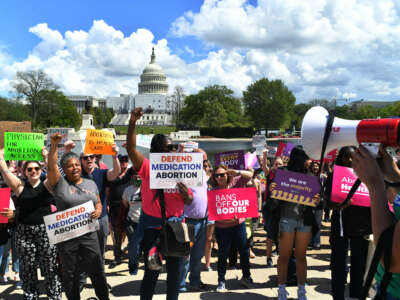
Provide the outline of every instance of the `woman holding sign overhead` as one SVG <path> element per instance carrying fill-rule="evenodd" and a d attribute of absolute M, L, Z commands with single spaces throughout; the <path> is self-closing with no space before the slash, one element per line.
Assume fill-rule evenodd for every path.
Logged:
<path fill-rule="evenodd" d="M 58 275 L 57 252 L 55 247 L 51 246 L 47 235 L 43 217 L 51 213 L 51 205 L 54 201 L 47 181 L 41 182 L 40 177 L 42 170 L 39 161 L 26 161 L 23 167 L 22 171 L 27 180 L 23 181 L 8 170 L 2 151 L 0 152 L 0 171 L 7 185 L 12 189 L 16 196 L 15 206 L 18 212 L 16 219 L 17 226 L 16 233 L 16 247 L 20 260 L 20 274 L 22 282 L 22 288 L 24 292 L 24 299 L 39 299 L 39 283 L 37 275 L 37 266 L 39 265 L 43 276 L 45 277 L 46 288 L 48 299 L 61 299 L 61 283 Z"/>
<path fill-rule="evenodd" d="M 143 114 L 142 108 L 134 108 L 131 114 L 127 138 L 127 151 L 134 168 L 142 180 L 141 192 L 142 198 L 142 212 L 137 230 L 143 232 L 142 247 L 144 253 L 145 267 L 145 271 L 140 290 L 140 299 L 144 300 L 152 299 L 155 287 L 160 271 L 151 268 L 148 259 L 150 249 L 154 249 L 160 235 L 160 231 L 162 224 L 162 219 L 160 203 L 160 193 L 164 193 L 165 209 L 166 218 L 170 221 L 176 221 L 178 222 L 183 220 L 184 204 L 191 204 L 193 199 L 193 192 L 182 183 L 177 183 L 177 189 L 172 189 L 160 190 L 150 189 L 150 161 L 141 154 L 136 147 L 136 122 Z M 183 265 L 183 257 L 176 257 L 166 256 L 167 277 L 167 300 L 178 300 L 180 282 L 182 277 L 180 271 Z M 176 150 L 174 145 L 168 143 L 168 139 L 163 134 L 157 134 L 152 138 L 150 152 L 153 153 L 160 153 L 175 152 Z"/>
<path fill-rule="evenodd" d="M 80 299 L 80 271 L 86 271 L 90 277 L 97 297 L 101 300 L 108 300 L 109 298 L 107 285 L 102 257 L 100 249 L 99 239 L 96 232 L 90 232 L 78 237 L 57 244 L 61 260 L 63 275 L 63 283 L 66 295 L 69 300 L 76 299 Z M 48 161 L 48 181 L 53 190 L 58 211 L 62 211 L 92 201 L 95 209 L 90 216 L 91 219 L 98 219 L 102 213 L 102 208 L 97 187 L 94 181 L 87 179 L 81 177 L 82 170 L 78 155 L 72 152 L 65 153 L 59 162 L 65 174 L 65 178 L 61 176 L 60 172 L 57 165 L 57 146 L 62 138 L 62 134 L 56 133 L 51 136 L 51 143 Z"/>
<path fill-rule="evenodd" d="M 215 232 L 218 245 L 218 262 L 217 266 L 218 272 L 218 282 L 217 291 L 222 292 L 226 291 L 225 282 L 226 266 L 232 241 L 234 238 L 240 254 L 240 261 L 243 276 L 240 282 L 244 287 L 249 288 L 253 283 L 250 272 L 249 255 L 249 248 L 247 244 L 247 239 L 245 222 L 245 218 L 236 219 L 215 221 Z M 211 181 L 214 189 L 225 189 L 246 187 L 245 185 L 253 176 L 253 172 L 249 171 L 241 171 L 230 169 L 224 165 L 221 164 L 214 169 Z"/>
<path fill-rule="evenodd" d="M 296 271 L 298 286 L 298 300 L 306 300 L 306 294 L 305 285 L 307 269 L 306 252 L 312 233 L 313 226 L 315 222 L 311 207 L 306 206 L 301 204 L 284 201 L 280 201 L 279 205 L 280 216 L 279 229 L 280 233 L 279 246 L 278 269 L 278 282 L 279 286 L 278 293 L 278 300 L 287 300 L 286 284 L 288 271 L 289 259 L 292 257 L 293 247 L 296 260 Z M 309 165 L 311 161 L 302 149 L 295 147 L 291 152 L 287 167 L 288 171 L 303 173 L 308 173 Z M 270 186 L 271 193 L 275 189 L 276 183 L 272 182 Z M 313 201 L 319 202 L 319 194 L 314 196 Z"/>

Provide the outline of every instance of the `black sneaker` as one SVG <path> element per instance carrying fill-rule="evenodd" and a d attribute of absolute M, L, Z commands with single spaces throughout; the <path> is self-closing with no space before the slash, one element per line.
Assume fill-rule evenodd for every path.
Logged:
<path fill-rule="evenodd" d="M 113 261 L 110 263 L 108 268 L 111 269 L 112 269 L 121 264 L 123 262 L 119 259 L 115 259 L 117 260 Z"/>
<path fill-rule="evenodd" d="M 200 283 L 199 285 L 190 285 L 189 283 L 189 290 L 193 292 L 199 292 L 208 291 L 209 289 L 207 285 L 201 282 Z"/>

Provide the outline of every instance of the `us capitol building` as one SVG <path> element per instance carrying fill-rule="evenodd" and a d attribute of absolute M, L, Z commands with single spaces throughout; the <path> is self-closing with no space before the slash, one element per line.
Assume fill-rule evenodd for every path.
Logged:
<path fill-rule="evenodd" d="M 100 107 L 105 106 L 109 108 L 113 108 L 116 114 L 109 124 L 114 126 L 119 125 L 128 125 L 130 116 L 129 112 L 136 107 L 143 107 L 144 111 L 144 115 L 137 122 L 138 125 L 172 125 L 172 116 L 168 104 L 168 86 L 164 72 L 160 65 L 156 63 L 156 56 L 153 47 L 150 62 L 144 69 L 140 77 L 140 81 L 138 85 L 138 95 L 126 94 L 122 94 L 118 97 L 108 97 L 105 99 L 99 99 L 89 96 L 70 96 L 68 97 L 74 104 L 80 114 L 85 108 L 92 107 Z"/>

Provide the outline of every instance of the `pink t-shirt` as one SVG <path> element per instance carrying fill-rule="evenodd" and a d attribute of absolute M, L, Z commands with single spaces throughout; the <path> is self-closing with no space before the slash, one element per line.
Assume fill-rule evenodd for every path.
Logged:
<path fill-rule="evenodd" d="M 150 164 L 149 159 L 145 158 L 139 171 L 138 170 L 138 174 L 142 179 L 141 191 L 142 199 L 142 208 L 145 214 L 149 215 L 154 217 L 161 218 L 161 210 L 159 202 L 159 198 L 155 196 L 158 191 L 154 189 L 150 189 Z M 164 198 L 166 209 L 166 217 L 168 218 L 174 216 L 182 216 L 184 209 L 184 203 L 178 189 L 164 189 Z M 193 195 L 191 189 L 188 189 L 189 194 Z"/>

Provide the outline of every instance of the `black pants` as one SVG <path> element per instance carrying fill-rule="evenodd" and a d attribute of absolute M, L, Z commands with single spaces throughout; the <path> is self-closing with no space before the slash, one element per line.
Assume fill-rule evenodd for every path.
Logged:
<path fill-rule="evenodd" d="M 148 254 L 150 249 L 155 245 L 156 241 L 160 234 L 160 230 L 152 229 L 145 229 L 142 244 L 144 254 L 145 266 L 145 271 L 144 276 L 141 283 L 140 294 L 140 300 L 150 300 L 152 299 L 160 271 L 150 270 L 148 267 Z M 179 295 L 179 287 L 181 279 L 181 271 L 183 267 L 183 257 L 165 257 L 166 262 L 167 278 L 167 291 L 166 300 L 177 300 Z"/>
<path fill-rule="evenodd" d="M 117 206 L 115 205 L 110 207 L 110 211 L 109 211 L 111 222 L 112 227 L 114 235 L 114 241 L 115 239 L 113 246 L 114 259 L 117 260 L 121 260 L 122 256 L 122 252 L 121 248 L 122 242 L 122 234 L 119 230 L 117 226 L 119 214 L 120 207 L 119 205 Z"/>
<path fill-rule="evenodd" d="M 109 300 L 107 284 L 104 270 L 104 266 L 101 252 L 100 250 L 97 232 L 93 232 L 59 244 L 58 248 L 61 260 L 64 289 L 68 300 L 79 300 L 80 296 L 79 285 L 81 272 L 84 271 L 89 275 L 97 297 L 101 300 Z"/>
<path fill-rule="evenodd" d="M 331 249 L 331 278 L 332 296 L 334 300 L 344 300 L 345 286 L 347 275 L 346 269 L 349 245 L 351 250 L 350 263 L 351 263 L 350 270 L 350 282 L 349 297 L 359 298 L 361 293 L 368 251 L 368 242 L 363 236 L 351 237 L 342 237 L 337 233 L 331 233 L 330 239 Z"/>

